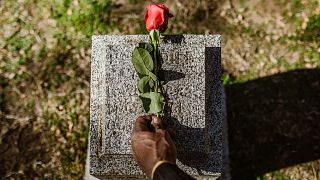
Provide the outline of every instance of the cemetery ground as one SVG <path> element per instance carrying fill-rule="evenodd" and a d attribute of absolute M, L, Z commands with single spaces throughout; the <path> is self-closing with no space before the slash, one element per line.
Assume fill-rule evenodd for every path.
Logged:
<path fill-rule="evenodd" d="M 320 0 L 261 0 L 191 1 L 175 0 L 166 3 L 176 16 L 171 22 L 167 33 L 222 34 L 222 64 L 224 71 L 222 79 L 226 89 L 229 130 L 229 142 L 232 177 L 236 179 L 241 175 L 248 179 L 320 179 L 320 122 L 320 30 Z M 0 1 L 0 26 L 0 142 L 0 178 L 78 179 L 83 178 L 88 138 L 91 34 L 146 34 L 143 18 L 146 1 L 138 0 L 92 0 L 88 1 L 80 0 L 19 0 L 15 1 Z"/>

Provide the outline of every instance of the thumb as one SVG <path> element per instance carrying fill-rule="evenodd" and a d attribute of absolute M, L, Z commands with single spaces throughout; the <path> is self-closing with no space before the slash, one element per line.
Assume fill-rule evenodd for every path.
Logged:
<path fill-rule="evenodd" d="M 158 131 L 160 129 L 164 129 L 164 126 L 162 118 L 158 117 L 159 116 L 152 115 L 152 119 L 151 123 L 152 125 L 155 129 L 155 131 Z"/>

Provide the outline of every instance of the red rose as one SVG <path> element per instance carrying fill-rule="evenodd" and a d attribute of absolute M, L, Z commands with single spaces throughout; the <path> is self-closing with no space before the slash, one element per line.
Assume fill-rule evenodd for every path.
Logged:
<path fill-rule="evenodd" d="M 149 32 L 155 29 L 159 30 L 159 32 L 163 33 L 167 28 L 169 18 L 173 17 L 174 16 L 170 13 L 168 8 L 163 4 L 149 4 L 149 5 L 146 12 L 144 17 L 145 19 L 146 27 Z"/>

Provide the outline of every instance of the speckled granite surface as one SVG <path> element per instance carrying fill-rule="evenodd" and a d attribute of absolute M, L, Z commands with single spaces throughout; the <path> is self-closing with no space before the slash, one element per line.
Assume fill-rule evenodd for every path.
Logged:
<path fill-rule="evenodd" d="M 223 102 L 225 101 L 220 80 L 221 70 L 220 64 L 221 58 L 220 35 L 182 35 L 180 36 L 162 36 L 160 46 L 162 70 L 159 74 L 165 82 L 164 88 L 166 103 L 165 115 L 168 122 L 168 126 L 176 132 L 175 140 L 178 151 L 178 158 L 177 163 L 180 168 L 194 176 L 216 177 L 221 173 L 222 163 L 222 120 L 225 116 Z M 138 116 L 144 114 L 143 110 L 138 98 L 137 86 L 138 78 L 131 63 L 131 52 L 141 42 L 147 42 L 149 38 L 145 35 L 127 35 L 125 36 L 93 36 L 92 41 L 91 86 L 90 138 L 89 147 L 90 152 L 89 163 L 90 174 L 99 177 L 121 177 L 134 178 L 145 177 L 132 158 L 130 150 L 130 136 L 134 121 Z"/>

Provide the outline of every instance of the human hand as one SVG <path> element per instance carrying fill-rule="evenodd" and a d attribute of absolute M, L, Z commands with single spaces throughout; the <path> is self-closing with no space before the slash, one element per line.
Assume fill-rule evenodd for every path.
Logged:
<path fill-rule="evenodd" d="M 171 138 L 169 133 L 166 130 L 162 129 L 163 125 L 161 118 L 154 116 L 141 116 L 136 119 L 133 130 L 131 138 L 132 149 L 132 153 L 135 160 L 138 164 L 140 168 L 144 171 L 149 178 L 151 178 L 153 169 L 156 164 L 161 161 L 166 161 L 175 164 L 177 155 L 176 147 Z"/>

